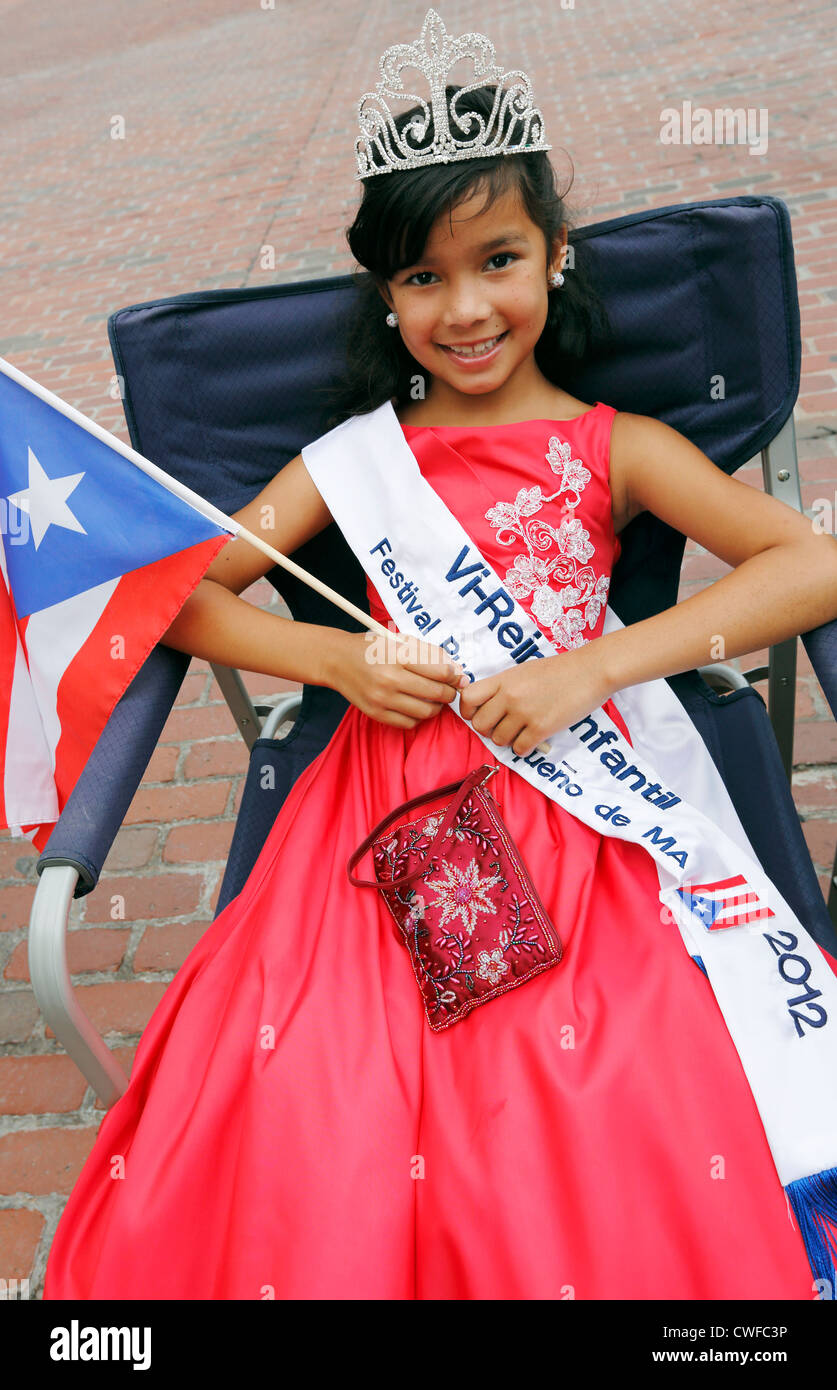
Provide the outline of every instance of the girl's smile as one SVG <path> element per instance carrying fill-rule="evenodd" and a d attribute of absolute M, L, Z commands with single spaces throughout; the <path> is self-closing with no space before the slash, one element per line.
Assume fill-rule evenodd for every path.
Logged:
<path fill-rule="evenodd" d="M 506 330 L 492 338 L 485 339 L 472 346 L 464 344 L 456 345 L 438 344 L 456 364 L 467 370 L 475 370 L 495 361 L 510 330 Z M 460 351 L 460 347 L 465 351 Z"/>

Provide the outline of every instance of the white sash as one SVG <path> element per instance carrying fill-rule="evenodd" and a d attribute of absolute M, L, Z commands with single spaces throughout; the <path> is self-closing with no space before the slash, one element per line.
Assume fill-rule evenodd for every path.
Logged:
<path fill-rule="evenodd" d="M 755 1098 L 781 1182 L 784 1186 L 837 1167 L 837 981 L 821 950 L 762 869 L 711 756 L 676 695 L 662 678 L 627 687 L 612 697 L 632 736 L 633 747 L 602 708 L 549 738 L 549 755 L 534 752 L 524 759 L 473 730 L 495 758 L 598 832 L 643 845 L 657 863 L 661 901 L 677 924 L 687 950 L 703 964 Z M 308 472 L 400 632 L 414 632 L 459 657 L 476 680 L 556 649 L 505 587 L 462 526 L 423 477 L 389 401 L 368 414 L 350 418 L 301 450 Z M 606 607 L 604 632 L 623 627 L 615 612 Z M 459 696 L 449 707 L 459 714 Z"/>

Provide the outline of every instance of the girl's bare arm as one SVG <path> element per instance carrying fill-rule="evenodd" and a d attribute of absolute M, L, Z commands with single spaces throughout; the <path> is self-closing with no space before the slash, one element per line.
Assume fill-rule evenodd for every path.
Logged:
<path fill-rule="evenodd" d="M 815 530 L 811 519 L 758 489 L 724 474 L 704 453 L 673 428 L 655 419 L 620 412 L 614 419 L 611 446 L 611 486 L 614 497 L 623 497 L 627 520 L 647 509 L 734 568 L 731 572 L 698 593 L 660 613 L 592 642 L 612 690 L 761 650 L 837 617 L 837 539 Z"/>
<path fill-rule="evenodd" d="M 205 660 L 234 668 L 261 672 L 294 682 L 334 686 L 334 662 L 350 634 L 339 628 L 296 622 L 266 611 L 241 598 L 239 594 L 272 568 L 274 562 L 242 537 L 235 537 L 224 545 L 161 639 L 165 644 Z M 331 515 L 299 455 L 289 462 L 251 502 L 234 514 L 234 518 L 288 557 L 331 522 Z"/>

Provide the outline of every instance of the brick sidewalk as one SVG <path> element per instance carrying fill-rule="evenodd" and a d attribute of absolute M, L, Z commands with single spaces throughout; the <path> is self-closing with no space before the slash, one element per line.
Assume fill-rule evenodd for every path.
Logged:
<path fill-rule="evenodd" d="M 259 0 L 137 0 L 117 13 L 92 0 L 77 0 L 70 8 L 1 5 L 0 116 L 5 139 L 0 162 L 1 355 L 127 441 L 106 332 L 107 315 L 123 305 L 207 287 L 235 287 L 345 273 L 353 265 L 343 239 L 358 197 L 352 166 L 356 100 L 377 80 L 377 58 L 387 44 L 416 37 L 427 6 L 418 2 L 260 7 Z M 735 194 L 769 193 L 784 199 L 791 211 L 803 326 L 803 379 L 795 417 L 805 508 L 826 497 L 837 511 L 837 196 L 834 185 L 834 127 L 823 123 L 834 89 L 833 11 L 828 7 L 689 5 L 683 0 L 639 0 L 629 7 L 589 0 L 564 10 L 553 0 L 514 5 L 444 0 L 439 9 L 450 31 L 482 30 L 495 42 L 499 62 L 530 72 L 560 170 L 575 169 L 570 209 L 579 225 L 644 208 Z M 128 1070 L 140 1033 L 178 967 L 213 917 L 246 770 L 246 750 L 206 663 L 195 660 L 95 891 L 72 905 L 68 960 L 84 1009 Z M 0 1278 L 30 1278 L 32 1297 L 41 1293 L 46 1256 L 60 1211 L 95 1137 L 103 1108 L 44 1024 L 28 982 L 25 934 L 34 891 L 37 851 L 4 835 L 0 848 Z M 837 731 L 800 643 L 793 793 L 824 892 L 837 838 Z M 660 110 L 689 100 L 693 106 L 769 109 L 769 149 L 756 158 L 743 145 L 661 146 Z M 716 558 L 689 546 L 680 597 L 728 571 Z M 294 686 L 255 674 L 245 677 L 251 693 L 271 697 Z M 111 921 L 110 900 L 118 892 L 129 899 L 125 921 Z M 277 601 L 264 580 L 246 594 L 260 605 Z M 259 267 L 265 244 L 275 250 L 275 270 Z M 760 468 L 751 464 L 737 476 L 760 486 Z M 764 663 L 767 653 L 754 653 L 740 669 Z"/>

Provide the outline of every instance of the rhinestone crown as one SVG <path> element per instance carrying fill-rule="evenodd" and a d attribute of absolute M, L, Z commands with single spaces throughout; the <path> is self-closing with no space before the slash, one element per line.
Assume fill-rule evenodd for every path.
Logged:
<path fill-rule="evenodd" d="M 428 9 L 419 39 L 410 44 L 396 44 L 387 49 L 378 62 L 382 76 L 374 92 L 364 93 L 357 105 L 361 134 L 356 141 L 358 180 L 381 173 L 486 156 L 548 150 L 541 111 L 532 104 L 532 86 L 526 73 L 516 70 L 505 73 L 494 61 L 495 47 L 484 35 L 472 31 L 453 39 L 435 9 Z M 456 106 L 470 90 L 495 86 L 493 107 L 487 120 L 473 111 L 457 112 Z M 477 79 L 446 101 L 446 74 L 461 58 L 472 59 Z M 424 108 L 399 133 L 385 97 L 410 100 Z M 430 106 L 422 97 L 406 90 L 401 75 L 403 68 L 417 68 L 430 87 Z M 421 149 L 432 116 L 433 143 Z M 452 133 L 452 126 L 467 138 Z M 467 136 L 475 123 L 476 134 Z"/>

